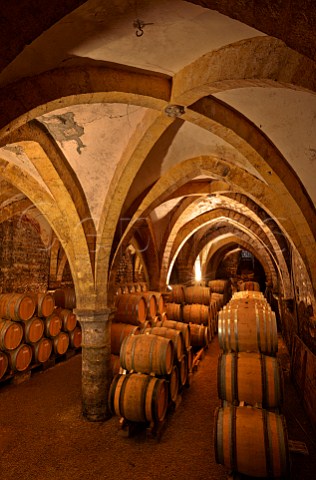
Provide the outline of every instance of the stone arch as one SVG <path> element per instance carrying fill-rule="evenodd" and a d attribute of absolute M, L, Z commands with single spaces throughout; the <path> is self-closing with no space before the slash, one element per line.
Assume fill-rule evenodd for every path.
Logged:
<path fill-rule="evenodd" d="M 219 180 L 223 180 L 230 185 L 233 189 L 237 187 L 238 191 L 247 195 L 263 208 L 274 220 L 287 237 L 297 248 L 305 264 L 313 284 L 316 285 L 316 273 L 312 267 L 316 258 L 316 253 L 313 248 L 314 238 L 311 225 L 306 220 L 303 213 L 288 192 L 284 192 L 284 188 L 280 183 L 280 190 L 272 189 L 263 182 L 236 166 L 215 157 L 200 156 L 193 159 L 188 159 L 173 167 L 162 177 L 156 183 L 144 199 L 133 216 L 125 235 L 132 235 L 133 227 L 138 217 L 148 215 L 150 211 L 171 196 L 174 192 L 191 179 L 200 175 L 205 175 Z M 288 212 L 293 206 L 293 213 L 289 219 Z M 301 240 L 301 231 L 305 232 Z"/>
<path fill-rule="evenodd" d="M 271 86 L 284 88 L 305 89 L 315 92 L 316 84 L 316 63 L 289 48 L 281 41 L 272 37 L 261 36 L 244 40 L 228 45 L 204 55 L 185 67 L 173 77 L 172 103 L 189 106 L 202 98 L 224 90 L 253 86 Z"/>

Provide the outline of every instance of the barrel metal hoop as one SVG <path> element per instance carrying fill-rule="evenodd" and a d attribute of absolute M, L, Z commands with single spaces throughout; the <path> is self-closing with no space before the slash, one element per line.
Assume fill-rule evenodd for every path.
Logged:
<path fill-rule="evenodd" d="M 136 345 L 138 341 L 137 335 L 135 338 L 131 337 L 132 342 L 131 357 L 131 370 L 135 370 L 135 355 Z M 127 336 L 126 338 L 128 338 Z M 126 365 L 126 362 L 125 363 Z"/>
<path fill-rule="evenodd" d="M 232 396 L 233 400 L 235 399 L 239 401 L 238 382 L 238 353 L 236 353 L 232 355 L 232 369 L 231 373 L 232 377 Z"/>
<path fill-rule="evenodd" d="M 227 325 L 228 341 L 228 349 L 231 350 L 231 328 L 230 315 L 231 311 L 229 310 L 228 309 L 227 321 Z"/>
<path fill-rule="evenodd" d="M 151 417 L 149 420 L 147 417 L 146 405 L 147 405 L 146 401 L 150 382 L 153 381 L 157 381 L 157 379 L 156 378 L 149 375 L 146 375 L 146 381 L 142 383 L 144 384 L 142 386 L 143 388 L 140 402 L 142 414 L 144 415 L 144 419 L 151 422 Z M 152 417 L 153 412 L 152 403 L 151 404 L 151 411 L 150 413 Z"/>
<path fill-rule="evenodd" d="M 269 313 L 266 308 L 263 308 L 263 318 L 264 336 L 266 345 L 265 349 L 265 353 L 270 354 L 271 350 L 271 345 L 268 343 L 271 343 L 271 332 L 270 317 Z"/>
<path fill-rule="evenodd" d="M 235 349 L 237 353 L 239 351 L 238 338 L 238 310 L 236 308 L 235 312 L 234 325 L 235 343 L 236 345 Z"/>
<path fill-rule="evenodd" d="M 152 416 L 155 421 L 160 421 L 160 419 L 158 417 L 159 402 L 158 401 L 158 391 L 162 381 L 164 381 L 165 380 L 155 378 L 157 379 L 155 379 L 156 380 L 152 394 L 151 403 L 151 408 Z M 153 376 L 151 380 L 155 380 Z"/>
<path fill-rule="evenodd" d="M 131 375 L 132 374 L 124 375 L 122 374 L 119 378 L 117 385 L 121 380 L 122 385 L 121 383 L 120 394 L 118 404 L 119 410 L 119 414 L 124 417 L 124 399 L 126 386 Z"/>
<path fill-rule="evenodd" d="M 274 476 L 273 473 L 273 459 L 272 455 L 273 451 L 272 440 L 271 436 L 270 425 L 268 417 L 269 416 L 269 412 L 263 409 L 262 410 L 263 427 L 264 433 L 264 439 L 265 451 L 266 461 L 267 477 L 271 478 Z"/>

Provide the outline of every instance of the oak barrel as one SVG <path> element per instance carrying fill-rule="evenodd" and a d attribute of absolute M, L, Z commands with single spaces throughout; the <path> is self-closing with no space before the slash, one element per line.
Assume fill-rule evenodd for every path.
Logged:
<path fill-rule="evenodd" d="M 180 387 L 180 388 L 186 385 L 187 385 L 188 379 L 188 372 L 189 374 L 188 367 L 188 359 L 186 354 L 184 354 L 178 364 L 179 371 Z"/>
<path fill-rule="evenodd" d="M 168 403 L 168 389 L 166 380 L 148 375 L 142 374 L 117 374 L 114 378 L 111 384 L 109 394 L 109 408 L 113 414 L 134 422 L 160 422 L 164 420 L 166 414 Z"/>
<path fill-rule="evenodd" d="M 24 333 L 24 341 L 27 343 L 35 343 L 39 341 L 42 337 L 44 333 L 44 323 L 42 319 L 38 317 L 32 317 L 32 318 L 23 323 L 22 325 Z"/>
<path fill-rule="evenodd" d="M 173 284 L 175 285 L 171 285 L 171 289 L 169 293 L 169 296 L 168 301 L 171 303 L 176 303 L 181 304 L 185 302 L 185 286 L 180 284 Z"/>
<path fill-rule="evenodd" d="M 235 292 L 232 297 L 232 299 L 251 298 L 262 300 L 266 299 L 265 298 L 262 292 L 252 291 L 238 291 L 240 292 Z"/>
<path fill-rule="evenodd" d="M 8 358 L 5 352 L 0 351 L 0 379 L 4 376 L 8 368 Z"/>
<path fill-rule="evenodd" d="M 208 282 L 208 286 L 209 286 L 211 292 L 220 293 L 224 294 L 228 287 L 228 285 L 229 283 L 227 279 L 216 279 Z"/>
<path fill-rule="evenodd" d="M 283 380 L 282 371 L 279 362 L 276 358 L 256 353 L 243 353 L 229 353 L 220 355 L 218 361 L 218 372 L 217 377 L 218 395 L 221 400 L 237 405 L 242 401 L 250 405 L 254 406 L 258 405 L 268 409 L 273 408 L 279 408 L 283 402 Z"/>
<path fill-rule="evenodd" d="M 146 319 L 147 313 L 147 304 L 145 298 L 140 294 L 129 294 L 125 295 L 121 295 L 117 296 L 116 305 L 117 309 L 115 313 L 114 320 L 115 322 L 119 322 L 128 323 L 134 325 L 140 325 L 144 323 Z"/>
<path fill-rule="evenodd" d="M 171 374 L 167 377 L 168 387 L 169 401 L 176 402 L 178 396 L 179 388 L 179 380 L 180 382 L 179 375 L 179 370 L 177 365 L 173 365 L 172 371 Z"/>
<path fill-rule="evenodd" d="M 146 333 L 141 335 L 132 335 L 125 337 L 122 343 L 120 353 L 120 359 L 122 368 L 129 371 L 131 370 L 143 373 L 154 373 L 160 375 L 170 374 L 172 369 L 173 363 L 174 349 L 172 340 L 156 335 Z"/>
<path fill-rule="evenodd" d="M 162 320 L 158 322 L 157 321 L 155 326 L 160 327 L 165 327 L 174 329 L 182 332 L 185 348 L 189 348 L 191 344 L 190 331 L 190 325 L 186 323 L 182 322 L 179 322 L 172 320 L 165 319 L 167 320 Z"/>
<path fill-rule="evenodd" d="M 210 319 L 210 311 L 209 306 L 204 305 L 200 304 L 192 304 L 190 305 L 185 305 L 183 308 L 183 321 L 186 323 L 193 323 L 200 324 L 209 325 Z"/>
<path fill-rule="evenodd" d="M 182 305 L 179 303 L 168 303 L 165 305 L 165 309 L 168 319 L 178 321 L 182 321 Z"/>
<path fill-rule="evenodd" d="M 259 308 L 246 305 L 241 305 L 237 308 L 227 308 L 220 311 L 218 317 L 218 336 L 220 348 L 222 348 L 223 352 L 237 351 L 252 352 L 260 352 L 269 355 L 275 355 L 278 349 L 277 327 L 275 315 L 270 309 Z"/>
<path fill-rule="evenodd" d="M 120 349 L 124 338 L 129 335 L 133 334 L 135 335 L 140 334 L 141 330 L 139 326 L 132 325 L 124 323 L 112 323 L 111 328 L 111 353 L 116 355 L 120 355 Z"/>
<path fill-rule="evenodd" d="M 217 308 L 218 311 L 224 304 L 224 294 L 219 293 L 215 292 L 214 291 L 211 295 L 211 301 L 216 302 Z"/>
<path fill-rule="evenodd" d="M 51 339 L 44 337 L 43 337 L 36 343 L 31 345 L 33 356 L 35 363 L 42 363 L 46 362 L 49 358 L 52 352 L 52 343 Z"/>
<path fill-rule="evenodd" d="M 31 294 L 15 293 L 9 293 L 5 294 L 0 294 L 0 317 L 17 321 L 25 321 L 30 319 L 34 314 L 36 306 L 34 299 Z"/>
<path fill-rule="evenodd" d="M 69 337 L 68 333 L 61 331 L 60 333 L 52 338 L 52 344 L 54 353 L 58 355 L 63 355 L 67 350 L 69 346 Z"/>
<path fill-rule="evenodd" d="M 151 319 L 155 317 L 156 316 L 158 311 L 157 298 L 155 292 L 149 291 L 145 292 L 142 292 L 141 296 L 145 299 L 147 308 L 147 318 Z"/>
<path fill-rule="evenodd" d="M 76 326 L 75 329 L 70 332 L 69 333 L 69 339 L 70 347 L 73 348 L 80 348 L 82 343 L 82 330 L 80 326 Z"/>
<path fill-rule="evenodd" d="M 75 329 L 75 328 L 77 324 L 77 317 L 75 313 L 71 310 L 69 309 L 65 309 L 59 308 L 54 312 L 61 318 L 62 322 L 62 329 L 66 332 L 70 332 Z"/>
<path fill-rule="evenodd" d="M 23 336 L 23 330 L 21 324 L 10 320 L 0 319 L 0 350 L 13 350 L 17 348 L 20 344 L 22 340 Z"/>
<path fill-rule="evenodd" d="M 197 286 L 189 286 L 191 287 L 186 287 L 184 292 L 185 294 L 185 302 L 189 304 L 200 304 L 209 306 L 211 295 L 209 287 Z"/>
<path fill-rule="evenodd" d="M 182 332 L 178 330 L 172 328 L 168 328 L 163 326 L 161 327 L 156 327 L 148 328 L 143 332 L 146 334 L 151 334 L 161 336 L 172 340 L 174 348 L 174 360 L 180 360 L 184 353 L 185 347 Z"/>
<path fill-rule="evenodd" d="M 241 291 L 260 291 L 260 286 L 258 282 L 252 281 L 243 281 L 245 282 L 241 283 L 240 288 Z"/>
<path fill-rule="evenodd" d="M 37 306 L 36 308 L 37 316 L 42 317 L 46 317 L 52 314 L 54 310 L 55 304 L 55 302 L 54 295 L 48 292 L 44 292 L 46 293 L 39 293 L 35 294 L 36 296 L 36 302 Z"/>
<path fill-rule="evenodd" d="M 228 406 L 223 408 L 216 408 L 214 421 L 214 445 L 216 462 L 225 466 L 231 470 L 253 477 L 263 477 L 289 479 L 290 467 L 287 431 L 284 417 L 263 409 L 248 407 L 240 407 Z"/>
<path fill-rule="evenodd" d="M 9 361 L 10 368 L 14 371 L 21 372 L 27 370 L 31 362 L 32 358 L 32 350 L 29 344 L 21 344 L 20 346 L 13 350 L 7 353 Z"/>
<path fill-rule="evenodd" d="M 62 328 L 62 321 L 58 314 L 54 312 L 53 314 L 52 314 L 44 320 L 44 332 L 45 336 L 52 338 L 58 335 L 60 332 Z"/>
<path fill-rule="evenodd" d="M 66 288 L 61 288 L 54 290 L 54 294 L 55 306 L 68 309 L 72 309 L 76 308 L 76 296 L 74 288 L 64 287 Z"/>
<path fill-rule="evenodd" d="M 202 347 L 200 348 L 207 346 L 209 343 L 209 330 L 207 326 L 196 324 L 190 324 L 191 342 L 191 346 L 194 347 Z"/>

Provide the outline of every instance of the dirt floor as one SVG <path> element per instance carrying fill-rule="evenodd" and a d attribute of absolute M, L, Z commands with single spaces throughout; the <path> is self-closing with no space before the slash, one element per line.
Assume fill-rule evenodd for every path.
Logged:
<path fill-rule="evenodd" d="M 146 480 L 159 479 L 178 480 L 227 479 L 227 468 L 215 463 L 213 440 L 213 417 L 215 408 L 220 405 L 217 395 L 216 376 L 217 360 L 219 352 L 218 342 L 216 338 L 211 344 L 197 370 L 192 376 L 190 387 L 184 391 L 181 403 L 175 411 L 168 413 L 166 424 L 160 440 L 148 437 L 145 429 L 132 438 L 121 436 L 119 429 L 119 421 L 116 416 L 104 423 L 89 423 L 81 417 L 81 354 L 42 372 L 34 372 L 29 380 L 19 385 L 3 384 L 0 389 L 0 480 L 104 480 L 129 479 Z M 310 455 L 292 454 L 292 479 L 314 479 L 316 468 L 316 442 L 315 435 L 302 409 L 288 375 L 286 350 L 281 345 L 280 354 L 285 371 L 285 390 L 286 400 L 283 412 L 286 416 L 289 438 L 306 443 Z"/>

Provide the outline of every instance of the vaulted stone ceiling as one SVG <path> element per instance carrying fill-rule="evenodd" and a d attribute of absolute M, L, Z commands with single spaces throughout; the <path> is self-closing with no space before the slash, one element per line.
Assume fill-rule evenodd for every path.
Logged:
<path fill-rule="evenodd" d="M 148 273 L 153 287 L 163 288 L 180 247 L 192 237 L 204 249 L 199 230 L 224 221 L 227 228 L 217 240 L 224 243 L 236 239 L 261 255 L 260 260 L 273 279 L 281 275 L 286 295 L 291 295 L 287 257 L 292 247 L 299 254 L 311 282 L 316 286 L 315 218 L 316 138 L 316 69 L 311 42 L 315 42 L 315 4 L 303 1 L 291 7 L 263 0 L 258 8 L 255 2 L 191 2 L 177 0 L 117 1 L 104 2 L 100 0 L 56 2 L 32 1 L 3 6 L 4 34 L 9 48 L 3 52 L 0 77 L 0 157 L 3 182 L 15 188 L 0 191 L 6 204 L 20 202 L 27 197 L 45 216 L 62 244 L 68 258 L 78 292 L 106 303 L 107 277 L 118 266 L 120 247 L 126 248 L 135 234 L 144 228 L 154 247 L 147 252 Z M 292 29 L 282 27 L 284 19 L 294 19 Z M 178 113 L 168 109 L 173 103 L 182 107 Z M 238 209 L 231 194 L 240 195 Z M 144 23 L 141 31 L 135 24 L 137 19 Z"/>

